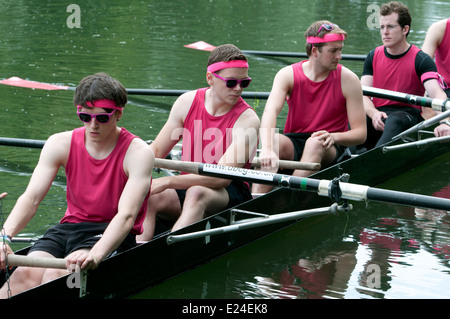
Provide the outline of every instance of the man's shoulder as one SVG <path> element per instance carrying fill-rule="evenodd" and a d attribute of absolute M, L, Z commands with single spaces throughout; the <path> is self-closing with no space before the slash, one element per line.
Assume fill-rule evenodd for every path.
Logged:
<path fill-rule="evenodd" d="M 180 95 L 175 102 L 172 107 L 171 114 L 173 116 L 185 118 L 189 109 L 190 109 L 199 90 L 194 90 L 192 91 L 188 91 Z"/>
<path fill-rule="evenodd" d="M 248 108 L 242 112 L 235 124 L 235 128 L 237 126 L 236 125 L 240 127 L 252 127 L 259 126 L 260 124 L 260 119 L 256 112 L 253 108 L 250 107 Z"/>
<path fill-rule="evenodd" d="M 125 161 L 124 164 L 129 163 L 131 164 L 130 168 L 131 167 L 138 161 L 142 163 L 147 163 L 150 165 L 149 161 L 153 161 L 154 157 L 154 155 L 153 151 L 149 145 L 144 141 L 138 137 L 136 136 L 131 142 L 128 148 L 126 153 L 126 157 L 134 160 L 130 161 Z"/>
<path fill-rule="evenodd" d="M 70 130 L 72 131 L 68 131 L 56 133 L 52 135 L 47 139 L 46 144 L 54 144 L 65 145 L 69 146 L 71 141 L 74 130 Z"/>
<path fill-rule="evenodd" d="M 350 79 L 358 80 L 359 82 L 359 79 L 355 72 L 354 72 L 348 68 L 342 65 L 341 66 L 341 78 L 345 80 Z"/>

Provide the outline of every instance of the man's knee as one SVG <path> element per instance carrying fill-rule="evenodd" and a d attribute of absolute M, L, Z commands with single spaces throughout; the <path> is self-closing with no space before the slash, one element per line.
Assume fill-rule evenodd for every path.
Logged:
<path fill-rule="evenodd" d="M 26 290 L 41 284 L 43 276 L 45 269 L 39 268 L 21 266 L 16 268 L 12 274 L 9 280 L 9 286 L 13 294 Z"/>
<path fill-rule="evenodd" d="M 196 202 L 200 202 L 205 201 L 208 197 L 208 193 L 209 189 L 205 187 L 201 186 L 191 186 L 186 192 L 186 198 L 190 201 Z"/>
<path fill-rule="evenodd" d="M 303 154 L 307 154 L 311 153 L 312 154 L 322 154 L 325 152 L 325 148 L 323 144 L 323 141 L 321 140 L 317 137 L 311 137 L 306 140 L 305 147 L 303 153 Z"/>

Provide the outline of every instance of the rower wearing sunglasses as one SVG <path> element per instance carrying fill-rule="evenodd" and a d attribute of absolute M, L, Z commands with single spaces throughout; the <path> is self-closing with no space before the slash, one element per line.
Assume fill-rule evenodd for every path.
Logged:
<path fill-rule="evenodd" d="M 287 160 L 320 163 L 322 168 L 335 163 L 345 152 L 347 147 L 361 143 L 365 140 L 366 134 L 362 89 L 358 77 L 348 69 L 339 64 L 341 54 L 347 34 L 338 26 L 328 21 L 319 21 L 312 24 L 305 32 L 306 48 L 308 59 L 283 68 L 275 76 L 271 92 L 267 101 L 262 118 L 260 131 L 262 148 L 260 158 L 262 170 L 275 172 L 278 168 L 278 159 Z M 288 105 L 288 112 L 283 134 L 275 133 L 277 119 L 286 101 Z M 272 186 L 254 184 L 253 193 L 264 193 L 270 190 Z M 300 170 L 294 170 L 293 175 L 304 177 L 310 175 L 312 171 Z"/>
<path fill-rule="evenodd" d="M 206 80 L 209 86 L 182 94 L 174 104 L 167 121 L 151 146 L 157 158 L 165 158 L 182 137 L 182 161 L 199 162 L 249 168 L 257 146 L 260 121 L 256 113 L 241 97 L 242 90 L 250 85 L 251 79 L 248 75 L 248 62 L 244 54 L 234 45 L 226 44 L 216 48 L 211 52 L 207 65 Z M 174 223 L 172 230 L 176 230 L 201 219 L 205 216 L 225 209 L 251 199 L 250 187 L 247 183 L 191 174 L 183 174 L 175 176 L 166 176 L 153 180 L 147 215 L 144 225 L 144 233 L 137 239 L 142 240 L 150 240 L 154 233 L 156 216 Z"/>
<path fill-rule="evenodd" d="M 48 229 L 44 236 L 30 248 L 28 255 L 36 257 L 65 258 L 68 270 L 76 270 L 76 266 L 86 269 L 96 268 L 102 260 L 112 253 L 123 251 L 134 246 L 136 242 L 136 235 L 141 233 L 147 206 L 153 166 L 154 156 L 152 151 L 145 142 L 123 128 L 117 126 L 118 120 L 122 117 L 127 98 L 126 89 L 117 81 L 102 72 L 83 79 L 76 89 L 74 99 L 78 115 L 84 125 L 71 131 L 54 134 L 46 141 L 37 164 L 25 193 L 19 198 L 4 225 L 5 236 L 9 239 L 17 235 L 26 225 L 36 213 L 38 206 L 48 191 L 59 169 L 63 166 L 67 181 L 67 209 L 59 224 Z M 12 274 L 9 281 L 0 290 L 0 298 L 8 297 L 8 292 L 15 294 L 68 273 L 67 270 L 25 267 L 20 266 Z M 10 247 L 6 243 L 0 251 L 0 269 L 6 268 L 5 253 L 12 254 Z"/>

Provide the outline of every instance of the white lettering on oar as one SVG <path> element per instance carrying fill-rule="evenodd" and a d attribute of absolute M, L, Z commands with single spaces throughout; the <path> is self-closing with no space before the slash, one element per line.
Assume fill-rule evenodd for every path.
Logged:
<path fill-rule="evenodd" d="M 241 177 L 244 176 L 249 179 L 251 179 L 259 181 L 263 180 L 268 181 L 272 181 L 275 174 L 273 173 L 261 171 L 244 169 L 244 168 L 230 166 L 218 165 L 208 164 L 204 164 L 202 169 L 204 173 L 221 174 L 225 174 L 229 176 Z"/>

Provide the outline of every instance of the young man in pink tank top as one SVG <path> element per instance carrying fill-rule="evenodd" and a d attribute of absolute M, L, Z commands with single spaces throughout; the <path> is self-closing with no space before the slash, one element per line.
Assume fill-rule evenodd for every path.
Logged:
<path fill-rule="evenodd" d="M 324 167 L 334 164 L 344 152 L 346 147 L 362 143 L 366 137 L 366 132 L 362 91 L 359 79 L 353 72 L 339 64 L 344 43 L 347 34 L 336 25 L 328 21 L 316 21 L 305 31 L 306 49 L 309 59 L 289 66 L 280 70 L 275 77 L 270 95 L 266 104 L 262 118 L 260 134 L 262 146 L 260 157 L 262 170 L 277 172 L 279 159 L 319 163 Z M 289 107 L 288 114 L 283 134 L 276 133 L 276 120 L 283 107 L 286 99 Z M 253 185 L 253 193 L 264 193 L 272 188 L 266 185 Z M 308 176 L 313 172 L 304 170 L 296 170 L 292 173 L 297 176 Z"/>
<path fill-rule="evenodd" d="M 370 52 L 366 59 L 361 80 L 362 85 L 369 86 L 422 96 L 426 91 L 431 98 L 446 99 L 446 95 L 440 85 L 436 65 L 430 57 L 415 46 L 408 43 L 407 39 L 412 19 L 408 8 L 400 2 L 393 1 L 382 5 L 380 12 L 380 28 L 383 45 Z M 361 148 L 368 149 L 387 143 L 395 136 L 420 122 L 425 118 L 430 118 L 436 114 L 432 109 L 408 104 L 364 96 L 364 105 L 367 117 L 367 140 Z M 441 124 L 435 130 L 435 136 L 442 136 L 450 134 L 450 129 L 449 125 Z"/>
<path fill-rule="evenodd" d="M 436 65 L 438 73 L 443 77 L 447 85 L 446 89 L 444 89 L 448 98 L 450 98 L 450 89 L 448 86 L 450 83 L 450 18 L 437 21 L 431 25 L 426 35 L 422 49 L 425 53 L 429 54 L 431 58 L 435 58 Z M 450 122 L 447 118 L 447 120 L 440 121 L 440 125 L 446 125 L 450 128 Z M 438 136 L 438 131 L 434 133 Z"/>
<path fill-rule="evenodd" d="M 82 269 L 95 269 L 102 260 L 114 252 L 126 250 L 136 244 L 135 236 L 141 233 L 143 220 L 145 216 L 151 180 L 154 158 L 153 152 L 145 142 L 117 125 L 118 120 L 122 117 L 127 98 L 126 90 L 118 81 L 103 73 L 99 73 L 83 79 L 75 91 L 74 102 L 77 113 L 84 126 L 74 130 L 52 135 L 46 142 L 25 193 L 19 198 L 4 225 L 6 241 L 15 236 L 23 229 L 35 214 L 39 204 L 44 198 L 60 168 L 64 168 L 67 181 L 67 210 L 60 223 L 48 229 L 45 235 L 32 246 L 28 254 L 35 257 L 66 258 L 68 270 L 73 271 L 76 264 Z M 68 273 L 66 270 L 24 267 L 18 267 L 12 274 L 9 281 L 10 294 L 15 294 Z M 8 244 L 2 245 L 0 252 L 0 268 L 5 270 L 5 251 L 9 254 L 13 253 Z M 8 297 L 8 283 L 0 289 L 0 298 Z"/>
<path fill-rule="evenodd" d="M 447 84 L 448 86 L 450 83 L 450 18 L 447 18 L 434 23 L 430 27 L 427 32 L 422 48 L 422 50 L 433 58 L 435 61 L 438 73 L 442 76 Z M 450 88 L 444 90 L 450 99 Z"/>
<path fill-rule="evenodd" d="M 238 48 L 229 43 L 215 48 L 209 57 L 206 78 L 209 87 L 185 93 L 178 98 L 172 107 L 169 118 L 151 146 L 157 158 L 165 158 L 182 137 L 182 161 L 193 161 L 239 167 L 248 167 L 256 151 L 260 121 L 256 113 L 241 97 L 242 90 L 250 84 L 247 59 Z M 191 174 L 182 174 L 174 176 L 167 176 L 156 179 L 152 182 L 151 196 L 144 226 L 144 233 L 137 239 L 148 240 L 154 236 L 156 216 L 175 223 L 172 228 L 173 231 L 191 224 L 206 216 L 251 199 L 250 189 L 247 183 Z"/>

